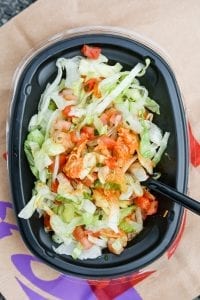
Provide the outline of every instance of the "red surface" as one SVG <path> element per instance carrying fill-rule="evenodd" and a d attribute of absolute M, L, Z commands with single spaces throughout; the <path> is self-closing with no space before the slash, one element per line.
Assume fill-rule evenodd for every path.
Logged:
<path fill-rule="evenodd" d="M 4 160 L 8 161 L 7 160 L 8 153 L 7 152 L 4 152 L 2 156 L 3 156 Z"/>
<path fill-rule="evenodd" d="M 143 272 L 135 273 L 134 275 L 122 278 L 115 280 L 109 280 L 101 282 L 102 281 L 88 281 L 94 294 L 95 294 L 98 300 L 112 300 L 116 297 L 120 295 L 130 288 L 131 288 L 155 272 L 156 271 L 145 271 L 147 272 Z"/>
<path fill-rule="evenodd" d="M 200 166 L 200 141 L 199 143 L 195 137 L 194 137 L 191 127 L 190 123 L 188 124 L 189 132 L 190 148 L 190 159 L 193 166 L 196 167 Z"/>

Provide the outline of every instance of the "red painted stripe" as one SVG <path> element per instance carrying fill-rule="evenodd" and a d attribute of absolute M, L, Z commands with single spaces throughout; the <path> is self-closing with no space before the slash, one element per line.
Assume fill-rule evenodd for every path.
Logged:
<path fill-rule="evenodd" d="M 189 132 L 190 148 L 190 159 L 193 166 L 196 167 L 200 165 L 200 141 L 199 143 L 195 137 L 194 137 L 191 127 L 190 122 L 188 125 Z"/>
<path fill-rule="evenodd" d="M 2 156 L 3 156 L 3 159 L 7 161 L 7 159 L 8 153 L 6 152 L 4 152 Z"/>
<path fill-rule="evenodd" d="M 129 276 L 121 278 L 114 280 L 106 281 L 100 282 L 102 281 L 88 281 L 93 292 L 96 296 L 98 300 L 112 300 L 116 297 L 120 295 L 149 276 L 156 271 L 145 271 L 147 272 L 142 272 L 136 273 L 131 276 Z"/>

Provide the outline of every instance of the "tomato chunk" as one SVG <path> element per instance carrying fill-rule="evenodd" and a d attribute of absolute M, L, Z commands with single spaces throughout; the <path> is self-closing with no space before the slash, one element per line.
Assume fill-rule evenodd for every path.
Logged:
<path fill-rule="evenodd" d="M 88 80 L 84 83 L 84 89 L 86 92 L 90 92 L 93 91 L 94 88 L 97 82 L 98 82 L 96 78 L 92 78 Z"/>
<path fill-rule="evenodd" d="M 63 116 L 67 118 L 71 118 L 75 116 L 71 115 L 70 114 L 71 110 L 73 107 L 71 104 L 70 106 L 66 106 L 62 111 Z"/>
<path fill-rule="evenodd" d="M 70 137 L 72 142 L 76 144 L 80 144 L 88 139 L 88 135 L 87 134 L 83 132 L 84 133 L 80 133 L 77 131 L 73 131 L 71 132 L 70 133 Z"/>
<path fill-rule="evenodd" d="M 57 191 L 59 183 L 57 179 L 51 183 L 51 191 L 55 193 L 57 193 Z"/>
<path fill-rule="evenodd" d="M 156 213 L 158 208 L 158 202 L 155 198 L 150 192 L 146 191 L 142 197 L 137 197 L 134 201 L 137 206 L 139 206 L 145 215 L 152 215 Z"/>
<path fill-rule="evenodd" d="M 93 94 L 96 98 L 100 98 L 101 97 L 101 93 L 99 89 L 99 83 L 101 80 L 96 78 L 92 78 L 88 80 L 84 83 L 84 88 L 86 92 L 92 92 Z"/>
<path fill-rule="evenodd" d="M 101 52 L 101 48 L 97 47 L 87 46 L 89 45 L 84 45 L 81 50 L 82 54 L 88 58 L 93 59 L 98 59 L 99 56 Z"/>
<path fill-rule="evenodd" d="M 59 157 L 59 172 L 61 172 L 67 160 L 67 155 L 63 154 L 60 154 Z M 55 164 L 55 160 L 51 165 L 48 166 L 48 171 L 51 173 L 53 173 Z"/>
<path fill-rule="evenodd" d="M 115 169 L 117 165 L 117 162 L 115 157 L 111 157 L 105 160 L 105 164 L 111 169 Z"/>
<path fill-rule="evenodd" d="M 73 234 L 74 238 L 81 243 L 84 248 L 84 249 L 88 249 L 92 247 L 93 244 L 89 242 L 87 235 L 87 234 L 82 227 L 83 226 L 78 226 L 74 229 Z"/>
<path fill-rule="evenodd" d="M 86 126 L 82 128 L 81 131 L 81 136 L 83 134 L 87 135 L 88 139 L 90 140 L 94 138 L 95 138 L 94 132 L 94 128 L 89 126 Z"/>
<path fill-rule="evenodd" d="M 146 213 L 150 208 L 151 203 L 150 203 L 149 199 L 143 196 L 139 197 L 138 196 L 135 200 L 134 198 L 134 201 L 138 207 L 139 206 L 142 210 L 144 210 Z"/>
<path fill-rule="evenodd" d="M 43 218 L 43 219 L 45 230 L 50 231 L 52 230 L 50 222 L 50 216 L 46 213 L 44 213 Z"/>
<path fill-rule="evenodd" d="M 112 150 L 113 150 L 113 149 L 116 145 L 116 141 L 111 138 L 106 136 L 103 136 L 98 139 L 100 140 L 104 143 L 107 148 L 107 149 Z"/>
<path fill-rule="evenodd" d="M 150 204 L 150 207 L 148 211 L 147 210 L 147 215 L 152 215 L 156 213 L 158 208 L 158 201 L 157 200 L 153 200 Z"/>

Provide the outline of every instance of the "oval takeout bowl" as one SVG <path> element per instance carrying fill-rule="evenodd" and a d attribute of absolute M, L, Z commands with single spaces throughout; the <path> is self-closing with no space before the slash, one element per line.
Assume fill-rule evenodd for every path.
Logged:
<path fill-rule="evenodd" d="M 164 59 L 150 47 L 130 38 L 121 35 L 108 33 L 84 33 L 68 37 L 52 43 L 43 48 L 29 59 L 24 65 L 16 82 L 12 102 L 9 124 L 8 147 L 8 164 L 11 189 L 16 216 L 30 199 L 35 180 L 30 170 L 25 154 L 23 145 L 28 132 L 28 124 L 31 116 L 37 112 L 37 108 L 40 97 L 48 82 L 52 82 L 56 74 L 56 59 L 62 56 L 68 58 L 79 55 L 82 44 L 96 45 L 102 48 L 102 53 L 108 57 L 110 63 L 118 62 L 122 64 L 125 70 L 130 69 L 138 62 L 143 62 L 148 56 L 152 61 L 145 75 L 139 81 L 148 89 L 150 96 L 160 104 L 160 115 L 154 118 L 156 124 L 164 131 L 170 131 L 170 136 L 167 149 L 167 154 L 163 156 L 155 171 L 161 172 L 161 181 L 176 188 L 181 192 L 186 192 L 188 169 L 188 146 L 185 116 L 180 93 L 173 71 Z M 82 278 L 99 279 L 114 278 L 129 274 L 141 269 L 155 260 L 165 253 L 176 237 L 182 220 L 183 208 L 177 204 L 164 197 L 157 196 L 159 203 L 158 213 L 145 219 L 143 231 L 134 239 L 130 242 L 125 250 L 121 255 L 117 256 L 104 250 L 103 255 L 97 259 L 75 260 L 68 256 L 56 254 L 52 248 L 53 243 L 50 234 L 45 233 L 42 221 L 36 212 L 29 220 L 18 219 L 19 230 L 25 243 L 32 253 L 47 264 L 63 273 Z M 167 217 L 162 217 L 167 209 Z"/>

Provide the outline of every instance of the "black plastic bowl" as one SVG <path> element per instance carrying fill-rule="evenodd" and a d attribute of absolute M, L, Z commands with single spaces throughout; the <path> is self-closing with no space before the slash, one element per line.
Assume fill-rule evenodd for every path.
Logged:
<path fill-rule="evenodd" d="M 12 104 L 9 131 L 8 160 L 11 188 L 16 216 L 30 199 L 35 180 L 30 170 L 23 147 L 27 134 L 28 123 L 32 115 L 36 113 L 40 97 L 47 83 L 52 81 L 56 74 L 55 60 L 62 56 L 69 58 L 79 54 L 82 44 L 89 44 L 96 45 L 102 48 L 102 52 L 109 58 L 110 63 L 119 62 L 123 65 L 125 70 L 130 69 L 138 62 L 143 62 L 147 56 L 151 59 L 151 64 L 141 81 L 147 88 L 151 97 L 157 100 L 160 105 L 160 115 L 155 117 L 155 121 L 163 130 L 171 133 L 167 149 L 167 155 L 164 155 L 157 168 L 162 174 L 161 180 L 182 192 L 186 192 L 188 169 L 188 147 L 185 117 L 179 88 L 172 70 L 163 58 L 157 53 L 148 47 L 131 39 L 116 35 L 115 34 L 93 34 L 79 35 L 59 41 L 43 49 L 32 58 L 22 71 L 17 83 Z M 18 223 L 22 238 L 29 249 L 39 258 L 52 267 L 62 272 L 75 276 L 94 279 L 115 278 L 138 270 L 149 264 L 159 257 L 169 248 L 176 236 L 182 220 L 183 208 L 177 204 L 164 197 L 158 196 L 159 202 L 159 207 L 157 215 L 146 218 L 144 225 L 144 230 L 132 241 L 128 245 L 124 252 L 119 257 L 106 251 L 100 258 L 80 261 L 64 255 L 57 255 L 52 249 L 52 241 L 50 235 L 44 232 L 42 221 L 36 212 L 29 221 L 18 218 Z M 163 214 L 168 209 L 168 215 L 164 219 Z"/>

